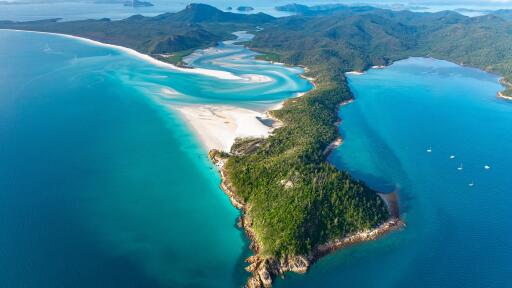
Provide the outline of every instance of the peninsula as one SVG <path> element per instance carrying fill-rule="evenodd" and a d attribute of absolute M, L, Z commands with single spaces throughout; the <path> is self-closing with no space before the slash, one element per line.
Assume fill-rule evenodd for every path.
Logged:
<path fill-rule="evenodd" d="M 219 41 L 233 39 L 232 31 L 250 30 L 257 36 L 245 44 L 261 54 L 260 59 L 307 67 L 306 77 L 314 79 L 316 88 L 305 95 L 286 101 L 281 109 L 271 111 L 269 115 L 284 124 L 265 138 L 239 138 L 231 148 L 210 151 L 209 156 L 221 169 L 223 189 L 236 207 L 242 210 L 240 225 L 247 231 L 255 255 L 250 257 L 247 269 L 253 275 L 248 281 L 248 287 L 270 287 L 273 278 L 289 271 L 304 273 L 313 262 L 330 251 L 361 241 L 374 239 L 387 232 L 404 226 L 394 207 L 388 211 L 385 201 L 373 190 L 327 162 L 327 156 L 334 143 L 340 143 L 337 127 L 339 105 L 353 99 L 345 77 L 345 72 L 362 71 L 374 66 L 386 66 L 398 60 L 414 56 L 433 57 L 480 68 L 503 75 L 505 85 L 512 80 L 512 23 L 508 18 L 493 14 L 471 18 L 453 12 L 421 13 L 388 10 L 371 7 L 354 7 L 342 6 L 315 8 L 300 6 L 291 8 L 305 12 L 299 15 L 277 18 L 262 14 L 238 14 L 221 11 L 208 5 L 192 4 L 182 11 L 153 17 L 136 16 L 120 21 L 111 21 L 107 19 L 61 22 L 53 20 L 29 22 L 0 22 L 0 28 L 40 31 L 68 34 L 131 48 L 139 52 L 167 61 L 162 55 L 180 55 L 172 61 L 179 64 L 182 57 L 197 49 L 214 46 Z M 501 95 L 508 97 L 512 95 L 509 85 Z M 397 203 L 395 198 L 387 203 Z"/>

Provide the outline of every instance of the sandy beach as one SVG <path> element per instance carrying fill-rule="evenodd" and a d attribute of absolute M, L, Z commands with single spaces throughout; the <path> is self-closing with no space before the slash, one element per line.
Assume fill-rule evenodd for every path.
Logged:
<path fill-rule="evenodd" d="M 502 92 L 498 92 L 497 95 L 497 97 L 503 99 L 507 100 L 512 101 L 512 96 L 508 96 L 506 95 Z"/>
<path fill-rule="evenodd" d="M 241 137 L 268 137 L 274 128 L 263 124 L 259 119 L 269 119 L 266 114 L 243 108 L 224 105 L 184 105 L 171 107 L 179 112 L 197 135 L 203 145 L 207 150 L 216 149 L 229 152 L 236 138 Z"/>
<path fill-rule="evenodd" d="M 182 72 L 194 74 L 199 74 L 214 77 L 221 79 L 230 80 L 235 80 L 250 81 L 254 79 L 252 78 L 243 78 L 235 75 L 229 72 L 217 70 L 213 70 L 200 68 L 196 68 L 192 69 L 179 67 L 175 65 L 158 60 L 148 55 L 140 53 L 130 48 L 125 47 L 101 42 L 82 37 L 65 34 L 47 32 L 31 31 L 11 29 L 6 29 L 6 30 L 30 33 L 36 33 L 50 35 L 54 35 L 71 39 L 79 40 L 85 43 L 103 47 L 112 48 L 145 61 L 159 67 L 175 70 Z M 261 82 L 261 79 L 254 78 L 256 82 Z"/>
<path fill-rule="evenodd" d="M 208 105 L 204 104 L 196 105 L 174 105 L 170 108 L 179 112 L 197 136 L 206 150 L 216 149 L 222 151 L 229 152 L 236 138 L 253 137 L 268 137 L 274 129 L 282 127 L 282 122 L 274 118 L 270 115 L 269 111 L 282 109 L 285 101 L 282 101 L 272 106 L 265 112 L 261 112 L 239 107 L 227 105 Z M 306 92 L 298 93 L 292 98 L 304 96 Z M 166 94 L 172 95 L 172 91 L 166 91 Z M 265 120 L 265 124 L 259 120 Z"/>
<path fill-rule="evenodd" d="M 183 117 L 197 135 L 203 145 L 207 150 L 216 149 L 224 151 L 229 151 L 236 138 L 243 137 L 267 137 L 273 130 L 282 124 L 271 117 L 267 113 L 263 113 L 243 108 L 225 105 L 173 105 L 171 109 L 177 110 Z M 182 72 L 194 74 L 201 74 L 222 79 L 256 83 L 263 83 L 275 81 L 270 77 L 256 74 L 246 74 L 238 76 L 226 71 L 215 70 L 199 68 L 183 68 L 156 59 L 148 55 L 140 53 L 132 49 L 125 47 L 101 42 L 77 36 L 57 33 L 6 29 L 13 31 L 51 35 L 78 40 L 93 45 L 115 49 L 129 55 L 145 61 L 159 67 L 175 70 Z M 180 97 L 180 93 L 169 87 L 166 87 L 161 90 L 163 97 L 170 98 Z M 268 110 L 276 110 L 282 108 L 283 102 L 281 102 Z M 305 93 L 299 93 L 294 97 L 300 97 Z M 267 125 L 272 122 L 273 127 Z M 260 119 L 265 120 L 265 125 Z"/>
<path fill-rule="evenodd" d="M 351 72 L 346 72 L 347 75 L 364 75 L 364 72 L 358 71 L 349 71 Z"/>

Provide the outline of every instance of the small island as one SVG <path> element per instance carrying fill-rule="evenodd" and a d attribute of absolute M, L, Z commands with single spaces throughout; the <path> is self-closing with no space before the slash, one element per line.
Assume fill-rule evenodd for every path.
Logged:
<path fill-rule="evenodd" d="M 244 12 L 249 12 L 254 10 L 254 8 L 249 6 L 239 6 L 238 8 L 237 6 L 237 11 Z"/>
<path fill-rule="evenodd" d="M 155 5 L 150 2 L 137 0 L 96 0 L 92 3 L 97 4 L 121 4 L 126 7 L 134 7 L 132 8 L 139 7 L 151 7 Z"/>
<path fill-rule="evenodd" d="M 312 6 L 308 6 L 294 3 L 295 4 L 289 4 L 275 7 L 275 10 L 283 12 L 287 12 L 299 14 L 324 14 L 331 13 L 344 10 L 349 10 L 349 6 L 342 4 L 324 4 Z"/>
<path fill-rule="evenodd" d="M 292 4 L 288 4 L 280 6 L 277 6 L 276 5 L 275 10 L 283 12 L 299 13 L 303 13 L 308 11 L 310 10 L 308 6 L 300 4 L 294 3 Z"/>
<path fill-rule="evenodd" d="M 122 4 L 126 7 L 151 7 L 155 5 L 149 2 L 136 0 L 131 0 L 133 1 L 126 1 Z"/>

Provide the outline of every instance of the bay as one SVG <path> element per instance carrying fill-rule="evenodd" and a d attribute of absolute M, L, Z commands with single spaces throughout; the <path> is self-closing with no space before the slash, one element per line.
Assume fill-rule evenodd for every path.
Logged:
<path fill-rule="evenodd" d="M 291 275 L 277 287 L 336 287 L 340 285 L 361 287 L 510 287 L 512 247 L 509 240 L 512 235 L 512 229 L 510 225 L 512 198 L 509 190 L 512 185 L 512 179 L 509 175 L 512 154 L 507 148 L 512 138 L 512 104 L 495 96 L 502 88 L 497 75 L 439 60 L 422 58 L 411 58 L 396 63 L 384 69 L 372 69 L 362 75 L 347 75 L 356 100 L 340 109 L 341 125 L 339 129 L 345 143 L 330 156 L 330 162 L 380 191 L 399 191 L 402 214 L 407 226 L 404 230 L 388 235 L 380 240 L 359 245 L 340 251 L 321 260 L 305 276 Z"/>

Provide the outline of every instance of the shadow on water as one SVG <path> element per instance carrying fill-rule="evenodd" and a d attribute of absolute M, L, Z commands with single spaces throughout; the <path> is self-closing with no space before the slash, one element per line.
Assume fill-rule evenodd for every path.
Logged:
<path fill-rule="evenodd" d="M 344 140 L 344 144 L 334 150 L 328 158 L 330 163 L 342 171 L 346 171 L 355 179 L 361 181 L 373 190 L 380 192 L 381 196 L 389 205 L 388 200 L 393 200 L 392 203 L 397 205 L 391 205 L 395 208 L 389 210 L 395 215 L 407 211 L 407 203 L 410 203 L 411 197 L 407 192 L 410 183 L 409 178 L 402 164 L 402 160 L 398 157 L 388 143 L 382 136 L 373 126 L 374 121 L 370 121 L 362 111 L 359 111 L 361 102 L 355 101 L 345 106 L 342 106 L 339 113 L 339 117 L 342 121 L 338 128 L 339 134 Z M 347 161 L 349 153 L 364 153 L 374 168 L 373 171 L 363 171 L 361 167 L 354 167 Z M 352 117 L 351 123 L 347 123 L 343 122 L 344 114 L 357 114 L 357 118 Z M 363 145 L 355 147 L 351 141 L 357 137 L 363 137 Z M 360 130 L 354 134 L 354 129 Z M 396 206 L 400 206 L 399 212 Z M 396 196 L 392 196 L 395 192 Z"/>
<path fill-rule="evenodd" d="M 366 185 L 372 189 L 380 192 L 384 194 L 392 193 L 396 190 L 399 185 L 386 179 L 382 177 L 360 171 L 355 171 L 349 170 L 350 175 L 354 178 L 358 180 L 363 181 Z M 342 169 L 341 166 L 337 168 Z"/>

